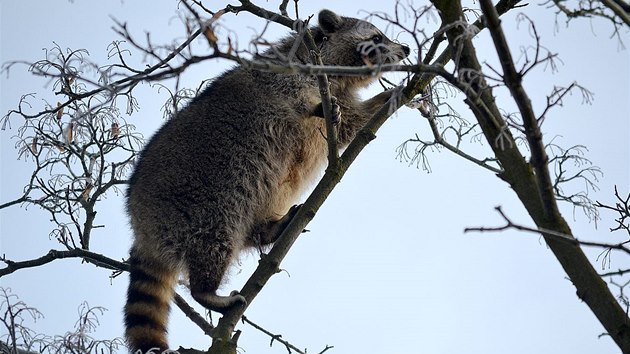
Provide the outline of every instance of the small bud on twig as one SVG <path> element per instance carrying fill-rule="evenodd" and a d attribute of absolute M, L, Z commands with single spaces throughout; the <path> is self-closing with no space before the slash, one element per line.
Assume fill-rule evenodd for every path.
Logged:
<path fill-rule="evenodd" d="M 110 133 L 112 138 L 117 139 L 119 135 L 120 131 L 120 130 L 119 126 L 117 122 L 113 122 L 111 125 L 111 129 Z"/>
<path fill-rule="evenodd" d="M 72 143 L 73 139 L 73 129 L 74 123 L 72 122 L 70 122 L 66 130 L 66 139 L 68 143 Z"/>
<path fill-rule="evenodd" d="M 38 139 L 36 135 L 32 140 L 32 142 L 30 148 L 31 151 L 34 155 L 37 154 L 38 148 L 37 150 L 37 145 Z"/>
<path fill-rule="evenodd" d="M 64 109 L 63 108 L 61 103 L 59 101 L 57 104 L 58 111 L 57 109 L 56 116 L 57 120 L 60 120 L 62 117 Z"/>

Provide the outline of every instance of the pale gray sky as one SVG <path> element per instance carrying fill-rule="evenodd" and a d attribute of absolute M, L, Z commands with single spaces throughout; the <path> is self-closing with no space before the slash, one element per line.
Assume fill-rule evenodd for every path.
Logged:
<path fill-rule="evenodd" d="M 488 172 L 446 152 L 430 154 L 432 174 L 397 161 L 395 148 L 416 133 L 428 138 L 430 128 L 415 111 L 403 108 L 385 124 L 374 141 L 360 156 L 300 239 L 281 266 L 288 271 L 274 277 L 247 311 L 247 317 L 296 345 L 317 353 L 327 345 L 336 346 L 330 353 L 556 353 L 619 353 L 608 337 L 597 338 L 604 331 L 586 305 L 582 304 L 553 255 L 536 235 L 507 232 L 496 234 L 463 234 L 464 227 L 502 224 L 493 208 L 499 204 L 512 219 L 527 225 L 533 225 L 507 185 Z M 544 45 L 563 59 L 557 74 L 541 67 L 524 81 L 539 112 L 554 85 L 569 85 L 574 79 L 595 93 L 593 105 L 583 105 L 576 93 L 547 118 L 544 128 L 547 140 L 557 134 L 556 143 L 566 147 L 581 144 L 590 148 L 587 156 L 605 173 L 593 198 L 610 204 L 615 183 L 624 194 L 629 190 L 630 59 L 627 49 L 621 51 L 606 22 L 583 20 L 566 27 L 562 19 L 556 30 L 553 11 L 532 3 L 522 10 L 535 20 Z M 43 59 L 43 50 L 57 44 L 63 48 L 87 48 L 94 62 L 107 63 L 107 45 L 118 37 L 112 30 L 112 17 L 129 24 L 129 29 L 141 39 L 147 30 L 155 42 L 169 43 L 183 36 L 174 0 L 148 3 L 126 1 L 96 2 L 56 0 L 1 0 L 0 61 Z M 94 337 L 107 338 L 122 336 L 122 310 L 128 278 L 124 274 L 110 282 L 109 272 L 72 260 L 60 260 L 40 268 L 23 270 L 2 278 L 0 282 L 47 316 L 31 327 L 44 334 L 60 334 L 74 325 L 78 305 L 83 301 L 108 308 Z M 48 215 L 35 208 L 13 207 L 0 212 L 1 253 L 14 260 L 35 258 L 58 246 L 48 235 L 52 227 Z M 131 238 L 120 196 L 110 194 L 99 210 L 96 223 L 106 225 L 94 231 L 92 249 L 119 260 L 126 257 Z M 44 101 L 57 102 L 47 81 L 27 74 L 25 66 L 17 66 L 0 81 L 1 114 L 15 107 L 21 94 L 36 92 L 33 110 L 39 110 Z M 30 173 L 31 161 L 17 161 L 12 138 L 21 122 L 15 117 L 10 130 L 1 131 L 1 177 L 0 203 L 18 197 Z M 159 109 L 167 97 L 144 85 L 137 90 L 141 110 L 127 119 L 149 137 L 163 121 Z M 611 215 L 605 213 L 597 229 L 581 213 L 564 204 L 563 211 L 577 237 L 612 242 L 607 229 L 613 225 Z M 171 344 L 204 349 L 211 342 L 175 308 L 169 329 Z M 302 17 L 326 7 L 348 16 L 365 16 L 357 10 L 392 12 L 393 2 L 366 0 L 357 5 L 303 1 L 299 1 Z M 246 325 L 239 343 L 244 353 L 285 353 L 279 345 L 269 348 L 269 338 Z M 195 87 L 231 64 L 206 62 L 195 66 L 183 76 L 182 86 Z M 263 23 L 246 14 L 224 16 L 223 25 L 239 29 L 240 42 L 243 46 Z M 505 17 L 503 23 L 515 51 L 532 43 L 525 26 L 516 27 L 516 12 Z M 245 256 L 222 291 L 238 290 L 256 265 L 256 257 Z M 496 56 L 486 35 L 476 40 L 480 57 L 496 64 Z M 623 255 L 614 255 L 612 270 L 630 265 Z M 508 110 L 514 107 L 504 92 L 498 98 Z M 472 152 L 487 153 L 487 146 L 471 145 Z M 453 104 L 461 108 L 462 95 L 452 98 Z M 600 250 L 587 250 L 594 263 Z M 275 35 L 288 32 L 283 28 L 272 26 Z M 426 21 L 429 32 L 435 30 L 435 22 Z M 630 39 L 626 31 L 623 44 L 630 46 Z M 463 109 L 464 117 L 471 121 L 473 117 Z M 213 2 L 207 6 L 216 7 L 224 3 Z"/>

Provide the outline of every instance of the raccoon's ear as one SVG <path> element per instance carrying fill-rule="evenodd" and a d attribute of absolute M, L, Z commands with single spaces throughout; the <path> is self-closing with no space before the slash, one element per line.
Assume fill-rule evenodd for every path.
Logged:
<path fill-rule="evenodd" d="M 333 33 L 341 27 L 343 20 L 342 18 L 330 10 L 325 9 L 320 12 L 318 18 L 319 25 L 322 30 L 326 33 Z"/>

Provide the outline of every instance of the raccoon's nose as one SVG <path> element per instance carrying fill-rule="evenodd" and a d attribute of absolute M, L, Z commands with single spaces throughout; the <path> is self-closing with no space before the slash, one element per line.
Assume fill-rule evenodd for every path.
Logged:
<path fill-rule="evenodd" d="M 410 49 L 409 47 L 405 45 L 401 45 L 403 51 L 405 55 L 406 58 L 410 53 Z"/>

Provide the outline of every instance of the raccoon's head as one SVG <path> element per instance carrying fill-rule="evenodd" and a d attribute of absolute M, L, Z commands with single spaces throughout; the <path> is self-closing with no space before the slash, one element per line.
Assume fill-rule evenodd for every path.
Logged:
<path fill-rule="evenodd" d="M 382 33 L 377 27 L 366 21 L 340 16 L 329 10 L 322 10 L 318 17 L 319 26 L 315 31 L 315 40 L 320 46 L 322 60 L 325 65 L 352 66 L 374 65 L 388 63 L 396 63 L 407 57 L 410 52 L 410 47 L 393 42 Z"/>

